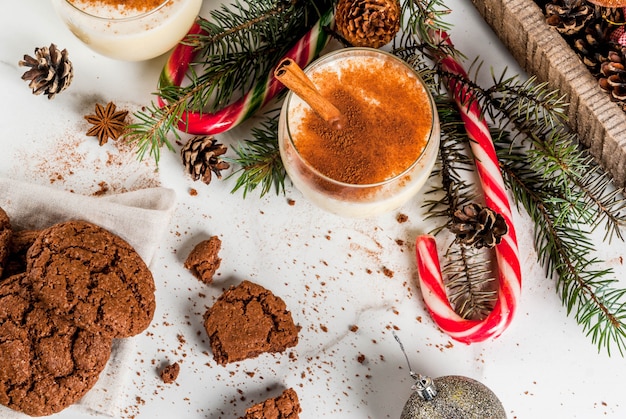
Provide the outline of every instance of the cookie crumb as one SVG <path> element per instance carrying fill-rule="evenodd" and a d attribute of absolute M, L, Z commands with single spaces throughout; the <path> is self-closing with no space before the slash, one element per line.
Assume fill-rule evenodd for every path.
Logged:
<path fill-rule="evenodd" d="M 405 214 L 400 213 L 400 214 L 397 215 L 396 219 L 398 223 L 404 223 L 408 221 L 409 217 Z"/>
<path fill-rule="evenodd" d="M 169 384 L 175 382 L 178 377 L 180 370 L 180 365 L 176 362 L 168 365 L 160 371 L 160 377 L 164 383 Z"/>
<path fill-rule="evenodd" d="M 351 325 L 349 329 L 351 332 L 356 333 L 358 331 L 359 327 L 356 325 Z"/>
<path fill-rule="evenodd" d="M 217 257 L 221 247 L 221 241 L 217 236 L 213 236 L 208 239 L 202 241 L 195 246 L 188 256 L 184 264 L 185 268 L 191 271 L 195 277 L 206 284 L 211 284 L 214 276 L 221 263 L 221 258 Z"/>

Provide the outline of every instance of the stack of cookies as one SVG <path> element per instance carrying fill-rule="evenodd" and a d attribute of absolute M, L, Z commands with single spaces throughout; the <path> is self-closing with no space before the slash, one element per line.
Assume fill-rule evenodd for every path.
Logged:
<path fill-rule="evenodd" d="M 56 224 L 40 231 L 13 231 L 8 215 L 0 207 L 0 365 L 0 404 L 32 416 L 43 416 L 58 412 L 76 402 L 96 383 L 110 356 L 112 339 L 129 337 L 144 331 L 151 322 L 155 308 L 155 286 L 151 272 L 133 247 L 118 236 L 96 225 L 82 221 L 70 221 Z"/>

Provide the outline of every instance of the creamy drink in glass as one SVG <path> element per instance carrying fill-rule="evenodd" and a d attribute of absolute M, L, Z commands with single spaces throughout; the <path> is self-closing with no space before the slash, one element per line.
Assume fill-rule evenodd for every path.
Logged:
<path fill-rule="evenodd" d="M 329 212 L 348 217 L 370 217 L 395 210 L 412 198 L 423 186 L 431 173 L 437 157 L 440 138 L 439 120 L 434 102 L 426 86 L 414 70 L 401 59 L 383 51 L 366 48 L 347 48 L 327 54 L 305 68 L 305 72 L 323 96 L 342 112 L 347 121 L 342 129 L 335 129 L 322 119 L 300 98 L 292 92 L 288 93 L 281 111 L 278 136 L 281 156 L 288 175 L 295 186 L 310 201 Z"/>
<path fill-rule="evenodd" d="M 103 55 L 116 59 L 128 61 L 146 60 L 164 54 L 182 40 L 196 19 L 202 5 L 202 0 L 52 0 L 56 11 L 72 32 L 91 49 Z"/>

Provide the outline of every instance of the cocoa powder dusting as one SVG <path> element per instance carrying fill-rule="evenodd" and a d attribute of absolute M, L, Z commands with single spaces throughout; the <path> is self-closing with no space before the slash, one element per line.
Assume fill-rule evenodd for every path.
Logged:
<path fill-rule="evenodd" d="M 397 76 L 398 72 L 408 72 L 396 63 L 381 63 L 377 61 L 351 64 L 342 69 L 341 76 L 334 70 L 322 70 L 313 76 L 315 82 L 323 96 L 329 99 L 345 116 L 348 122 L 342 130 L 334 129 L 311 110 L 305 112 L 300 131 L 294 140 L 295 144 L 303 158 L 324 175 L 338 181 L 351 184 L 371 184 L 384 181 L 400 174 L 411 166 L 424 149 L 431 128 L 432 114 L 427 93 L 414 77 Z"/>

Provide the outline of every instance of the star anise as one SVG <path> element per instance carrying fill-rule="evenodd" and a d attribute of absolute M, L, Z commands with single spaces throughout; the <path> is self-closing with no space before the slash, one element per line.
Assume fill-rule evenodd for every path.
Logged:
<path fill-rule="evenodd" d="M 109 138 L 116 140 L 123 134 L 127 126 L 124 119 L 128 116 L 128 111 L 116 111 L 116 105 L 112 102 L 110 102 L 105 106 L 96 103 L 95 114 L 91 114 L 84 117 L 89 123 L 94 125 L 86 133 L 87 136 L 96 136 L 101 146 L 107 142 Z"/>

